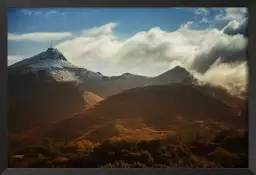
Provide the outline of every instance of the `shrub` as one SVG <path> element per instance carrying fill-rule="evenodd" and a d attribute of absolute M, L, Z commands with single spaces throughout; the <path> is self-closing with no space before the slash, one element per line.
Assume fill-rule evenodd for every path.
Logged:
<path fill-rule="evenodd" d="M 235 166 L 239 160 L 239 156 L 238 155 L 228 151 L 226 149 L 222 148 L 217 148 L 216 150 L 208 155 L 209 160 L 211 160 L 215 162 L 218 162 L 221 166 L 225 167 L 229 167 L 230 168 L 235 167 Z"/>
<path fill-rule="evenodd" d="M 33 168 L 49 168 L 54 167 L 52 163 L 52 162 L 51 158 L 47 157 L 43 158 L 45 159 L 37 159 L 30 162 L 28 162 L 28 167 Z"/>
<path fill-rule="evenodd" d="M 107 165 L 99 166 L 102 168 L 128 168 L 131 166 L 126 162 L 125 162 L 122 160 L 118 161 L 114 161 L 116 162 L 105 164 Z"/>
<path fill-rule="evenodd" d="M 161 164 L 155 164 L 151 167 L 156 168 L 170 168 L 170 166 Z"/>
<path fill-rule="evenodd" d="M 202 156 L 206 156 L 210 153 L 214 151 L 219 145 L 215 143 L 202 143 L 198 144 L 195 146 L 191 148 L 191 151 L 196 154 Z"/>
<path fill-rule="evenodd" d="M 126 154 L 125 154 L 123 158 L 130 163 L 137 161 L 142 162 L 146 164 L 152 164 L 154 160 L 152 156 L 149 152 L 145 150 L 140 150 L 142 151 L 130 152 Z"/>
<path fill-rule="evenodd" d="M 220 132 L 217 134 L 216 135 L 214 141 L 215 143 L 219 143 L 226 139 L 226 138 L 236 136 L 240 136 L 241 134 L 236 130 L 231 129 L 227 130 L 224 130 Z"/>
<path fill-rule="evenodd" d="M 92 152 L 94 148 L 97 144 L 93 144 L 93 143 L 87 140 L 82 140 L 78 141 L 74 141 L 62 144 L 61 146 L 60 144 L 58 149 L 62 152 L 65 153 L 79 152 L 77 151 L 82 152 Z"/>
<path fill-rule="evenodd" d="M 137 161 L 133 163 L 130 165 L 130 168 L 147 168 L 147 166 L 146 165 L 141 163 Z"/>
<path fill-rule="evenodd" d="M 179 138 L 171 140 L 165 139 L 158 139 L 147 141 L 129 141 L 113 139 L 106 141 L 101 144 L 96 144 L 86 140 L 82 140 L 63 143 L 52 143 L 52 141 L 47 139 L 44 140 L 44 144 L 37 146 L 29 146 L 17 152 L 10 153 L 9 165 L 13 167 L 60 167 L 95 168 L 99 167 L 110 168 L 139 168 L 152 167 L 157 168 L 180 167 L 198 168 L 199 167 L 205 168 L 224 167 L 247 167 L 248 163 L 247 158 L 247 139 L 246 134 L 239 134 L 239 132 L 235 130 L 226 130 L 217 134 L 214 140 L 218 143 L 207 142 L 198 136 L 188 141 Z M 12 155 L 24 155 L 23 159 L 18 161 L 13 159 Z"/>
<path fill-rule="evenodd" d="M 242 136 L 231 136 L 226 138 L 220 143 L 221 147 L 222 147 L 232 152 L 239 153 L 246 153 L 248 148 L 248 140 L 245 136 L 241 135 Z"/>

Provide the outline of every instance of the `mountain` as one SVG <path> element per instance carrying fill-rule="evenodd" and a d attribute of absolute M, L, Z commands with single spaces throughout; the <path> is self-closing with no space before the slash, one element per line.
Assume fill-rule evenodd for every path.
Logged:
<path fill-rule="evenodd" d="M 49 48 L 44 52 L 19 62 L 8 67 L 8 82 L 9 88 L 8 95 L 9 131 L 8 135 L 9 141 L 9 167 L 99 167 L 111 163 L 116 160 L 137 162 L 144 161 L 151 166 L 166 164 L 171 167 L 176 167 L 169 160 L 175 163 L 182 161 L 186 167 L 188 162 L 201 167 L 198 163 L 210 160 L 217 154 L 219 159 L 218 147 L 224 149 L 228 159 L 223 158 L 225 167 L 232 151 L 241 157 L 234 162 L 230 166 L 241 164 L 246 168 L 247 131 L 247 99 L 233 96 L 220 87 L 213 86 L 199 82 L 185 69 L 178 66 L 156 77 L 148 77 L 127 73 L 117 76 L 105 76 L 100 73 L 76 66 L 69 62 L 57 49 Z M 202 161 L 197 157 L 202 155 Z"/>
<path fill-rule="evenodd" d="M 82 81 L 85 76 L 90 76 L 90 78 L 97 78 L 101 76 L 88 70 L 79 68 L 67 61 L 67 60 L 57 49 L 49 48 L 46 51 L 27 59 L 25 59 L 8 67 L 9 103 L 9 128 L 10 132 L 18 132 L 32 128 L 38 125 L 42 125 L 52 121 L 72 115 L 76 111 L 81 110 L 92 104 L 88 104 L 88 100 L 84 100 L 85 96 L 83 95 L 84 91 L 79 88 Z"/>
<path fill-rule="evenodd" d="M 79 86 L 83 89 L 85 89 L 96 94 L 105 99 L 106 98 L 119 93 L 125 90 L 143 86 L 151 79 L 148 77 L 137 75 L 132 74 L 129 76 L 125 76 L 125 74 L 118 76 L 109 76 L 111 77 L 106 76 L 102 76 L 102 78 L 100 79 L 85 79 L 81 85 Z"/>
<path fill-rule="evenodd" d="M 61 52 L 54 48 L 48 48 L 47 50 L 32 57 L 23 60 L 8 67 L 9 103 L 9 127 L 11 132 L 18 132 L 33 128 L 33 127 L 64 118 L 71 115 L 76 112 L 92 105 L 106 97 L 116 94 L 126 89 L 132 88 L 144 85 L 148 79 L 147 77 L 140 76 L 129 74 L 129 76 L 126 74 L 120 76 L 112 77 L 103 76 L 101 73 L 92 71 L 75 66 L 66 59 Z"/>
<path fill-rule="evenodd" d="M 163 73 L 160 75 L 155 77 L 149 81 L 146 85 L 148 86 L 157 85 L 161 85 L 173 83 L 191 83 L 193 82 L 193 78 L 192 76 L 186 69 L 179 66 L 177 66 L 172 69 L 168 71 Z"/>
<path fill-rule="evenodd" d="M 213 98 L 217 98 L 225 104 L 232 101 L 233 107 L 237 109 L 236 114 L 240 113 L 240 108 L 245 108 L 244 101 L 231 97 L 230 95 L 216 87 L 206 86 L 207 85 L 199 86 L 192 85 L 196 82 L 192 75 L 185 69 L 178 66 L 158 76 L 152 78 L 128 73 L 125 73 L 119 76 L 113 76 L 109 77 L 103 75 L 99 72 L 94 72 L 87 69 L 76 66 L 71 63 L 55 48 L 48 48 L 47 50 L 39 54 L 16 63 L 8 67 L 9 102 L 9 126 L 10 132 L 18 133 L 31 130 L 40 126 L 44 126 L 54 121 L 60 121 L 71 116 L 79 111 L 92 107 L 99 104 L 113 104 L 111 99 L 116 98 L 120 92 L 121 97 L 120 101 L 116 101 L 117 107 L 113 106 L 108 112 L 112 113 L 115 109 L 117 112 L 121 110 L 118 105 L 122 104 L 126 93 L 133 92 L 138 91 L 145 96 L 147 100 L 147 86 L 179 84 L 184 84 L 191 85 L 192 89 L 199 88 L 204 94 Z M 161 87 L 153 93 L 158 93 L 165 96 L 163 92 L 160 92 Z M 133 103 L 137 104 L 136 100 L 127 102 L 129 107 Z M 145 87 L 145 92 L 141 89 L 138 87 Z M 152 94 L 148 94 L 149 97 L 155 98 Z M 186 93 L 179 90 L 177 93 Z M 182 108 L 176 104 L 177 108 Z M 145 110 L 149 107 L 145 105 Z M 175 101 L 171 96 L 168 97 L 174 100 Z M 160 99 L 159 104 L 162 103 Z M 140 108 L 143 110 L 144 106 Z M 125 108 L 124 111 L 129 110 Z"/>
<path fill-rule="evenodd" d="M 47 51 L 41 53 L 37 55 L 27 59 L 25 59 L 8 67 L 9 71 L 9 75 L 13 79 L 17 79 L 21 76 L 25 76 L 36 79 L 33 81 L 46 81 L 71 82 L 78 85 L 81 90 L 86 90 L 98 95 L 104 98 L 118 93 L 124 90 L 142 86 L 146 84 L 150 78 L 148 77 L 126 73 L 122 75 L 109 77 L 103 75 L 99 72 L 94 72 L 74 65 L 67 60 L 57 49 L 53 48 L 48 48 Z"/>
<path fill-rule="evenodd" d="M 99 140 L 109 139 L 115 136 L 121 136 L 121 133 L 126 133 L 126 136 L 131 136 L 131 133 L 138 136 L 147 134 L 147 137 L 153 134 L 159 134 L 159 132 L 176 131 L 175 128 L 183 128 L 185 123 L 190 127 L 199 128 L 200 122 L 193 124 L 193 122 L 198 121 L 208 122 L 212 121 L 213 123 L 207 125 L 204 129 L 214 125 L 212 133 L 216 128 L 216 123 L 223 123 L 220 125 L 226 125 L 235 128 L 245 128 L 246 124 L 246 114 L 242 112 L 237 113 L 237 109 L 212 95 L 204 91 L 201 86 L 190 84 L 173 84 L 169 85 L 163 85 L 142 87 L 131 89 L 110 97 L 98 103 L 92 108 L 84 110 L 77 114 L 56 122 L 54 122 L 47 126 L 38 128 L 24 134 L 31 137 L 44 138 L 44 137 L 51 138 L 58 141 L 64 141 L 81 138 Z M 244 110 L 243 108 L 239 108 L 240 112 Z"/>
<path fill-rule="evenodd" d="M 83 79 L 99 79 L 103 76 L 83 68 L 80 68 L 74 65 L 67 60 L 57 49 L 53 48 L 48 48 L 47 51 L 41 53 L 30 58 L 25 59 L 12 65 L 8 67 L 9 71 L 9 76 L 15 78 L 16 75 L 21 76 L 19 75 L 26 76 L 30 76 L 30 78 L 34 77 L 35 79 L 39 79 L 40 77 L 40 82 L 44 77 L 44 80 L 51 81 L 65 81 L 77 83 L 81 83 Z"/>

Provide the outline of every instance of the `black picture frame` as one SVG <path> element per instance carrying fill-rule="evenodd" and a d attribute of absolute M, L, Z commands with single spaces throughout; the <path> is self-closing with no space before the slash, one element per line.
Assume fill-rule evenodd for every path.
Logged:
<path fill-rule="evenodd" d="M 0 52 L 0 129 L 0 138 L 1 142 L 0 147 L 0 172 L 7 175 L 25 175 L 35 174 L 39 175 L 44 174 L 90 174 L 94 175 L 99 174 L 124 174 L 122 175 L 131 174 L 154 174 L 158 173 L 165 174 L 174 174 L 179 175 L 188 174 L 209 175 L 213 174 L 224 175 L 230 174 L 235 175 L 240 175 L 254 174 L 256 171 L 256 138 L 255 134 L 256 128 L 256 87 L 256 80 L 256 53 L 256 48 L 255 50 L 256 42 L 256 5 L 248 0 L 239 1 L 233 0 L 210 0 L 206 1 L 202 0 L 196 0 L 192 1 L 188 0 L 171 0 L 173 1 L 163 0 L 152 1 L 146 0 L 127 1 L 115 0 L 92 0 L 90 1 L 76 0 L 3 0 L 0 3 L 0 45 L 1 43 Z M 7 103 L 8 97 L 7 93 L 8 89 L 7 84 L 7 30 L 7 7 L 27 7 L 25 8 L 33 7 L 207 7 L 248 7 L 249 16 L 248 29 L 248 36 L 249 40 L 248 49 L 249 77 L 249 84 L 248 88 L 249 94 L 248 104 L 249 112 L 248 120 L 249 136 L 249 168 L 245 169 L 225 169 L 227 168 L 219 169 L 100 169 L 88 169 L 56 168 L 52 169 L 50 168 L 44 169 L 36 168 L 30 169 L 12 168 L 8 168 L 7 157 L 8 159 L 7 152 L 8 148 L 7 141 L 8 124 Z"/>

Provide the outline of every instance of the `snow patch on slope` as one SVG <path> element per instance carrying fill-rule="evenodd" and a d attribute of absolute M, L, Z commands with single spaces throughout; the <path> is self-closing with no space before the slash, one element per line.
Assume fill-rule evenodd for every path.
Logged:
<path fill-rule="evenodd" d="M 73 73 L 66 70 L 57 70 L 59 71 L 52 70 L 50 73 L 53 78 L 57 81 L 72 81 L 81 82 L 81 81 L 78 76 L 77 76 Z"/>
<path fill-rule="evenodd" d="M 30 67 L 32 71 L 38 71 L 43 70 L 50 71 L 54 69 L 58 69 L 73 68 L 78 68 L 78 67 L 74 65 L 67 61 L 63 60 L 48 59 L 46 60 L 40 60 L 35 63 L 37 64 L 32 64 L 27 67 Z"/>

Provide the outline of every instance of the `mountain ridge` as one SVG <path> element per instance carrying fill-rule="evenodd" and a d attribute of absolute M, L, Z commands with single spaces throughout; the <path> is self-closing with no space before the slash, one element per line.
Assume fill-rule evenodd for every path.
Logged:
<path fill-rule="evenodd" d="M 160 130 L 169 126 L 169 125 L 178 126 L 183 123 L 197 121 L 208 121 L 221 122 L 236 128 L 236 127 L 241 128 L 245 127 L 246 123 L 246 114 L 244 113 L 236 114 L 236 109 L 230 105 L 226 104 L 222 100 L 209 95 L 200 90 L 199 86 L 183 84 L 174 84 L 172 85 L 150 86 L 131 89 L 110 97 L 97 104 L 92 108 L 87 110 L 84 110 L 76 114 L 58 122 L 55 122 L 45 127 L 30 132 L 30 134 L 42 137 L 46 137 L 61 141 L 76 139 L 89 132 L 91 127 L 96 126 L 102 126 L 110 122 L 114 122 L 116 120 L 136 120 L 140 119 L 146 126 L 155 130 Z M 66 128 L 67 132 L 71 128 L 75 128 L 72 133 L 59 133 L 62 129 L 59 128 Z M 100 127 L 98 132 L 104 132 L 104 127 Z"/>
<path fill-rule="evenodd" d="M 119 76 L 106 77 L 99 72 L 93 72 L 84 68 L 80 68 L 68 62 L 66 58 L 56 49 L 51 48 L 46 51 L 12 65 L 8 67 L 9 77 L 8 75 L 9 93 L 9 105 L 10 129 L 14 131 L 22 131 L 30 129 L 34 124 L 43 125 L 55 120 L 60 120 L 68 117 L 88 107 L 104 103 L 104 99 L 110 98 L 123 92 L 123 94 L 127 93 L 132 89 L 150 86 L 159 86 L 177 84 L 185 84 L 193 86 L 197 83 L 193 76 L 184 68 L 178 66 L 157 76 L 152 78 L 139 75 L 135 75 L 130 73 L 125 73 Z M 237 105 L 238 100 L 230 98 L 225 92 L 219 91 L 217 87 L 212 87 L 210 88 L 199 88 L 202 90 L 210 94 L 212 91 L 217 92 L 217 96 L 224 97 L 221 99 L 230 99 L 227 101 L 232 101 L 237 108 L 241 107 L 245 103 L 241 103 L 242 105 Z M 14 123 L 17 121 L 23 122 L 24 119 L 27 120 L 31 117 L 31 122 L 22 126 Z M 24 69 L 26 70 L 25 74 L 20 74 Z M 67 107 L 71 104 L 70 109 Z M 182 93 L 186 92 L 178 92 Z"/>
<path fill-rule="evenodd" d="M 106 80 L 102 74 L 93 72 L 84 68 L 79 68 L 68 61 L 61 52 L 54 48 L 49 48 L 47 50 L 29 58 L 23 60 L 12 65 L 8 66 L 8 79 L 9 93 L 8 106 L 10 126 L 9 128 L 11 132 L 18 132 L 30 129 L 36 125 L 43 125 L 49 122 L 67 117 L 85 108 L 90 107 L 104 98 L 120 92 L 125 88 L 132 88 L 144 84 L 143 81 L 148 81 L 142 77 L 137 78 L 136 76 L 129 77 L 124 79 L 122 78 Z M 29 122 L 24 121 L 29 120 Z"/>

